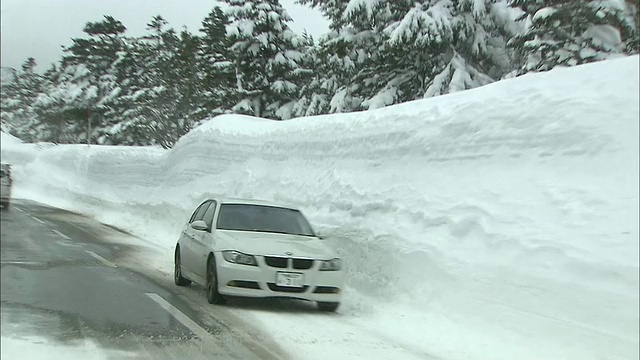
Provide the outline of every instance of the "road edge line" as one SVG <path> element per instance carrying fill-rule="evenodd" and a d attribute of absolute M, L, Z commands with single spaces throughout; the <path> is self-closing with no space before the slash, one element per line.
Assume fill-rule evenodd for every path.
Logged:
<path fill-rule="evenodd" d="M 204 340 L 213 336 L 207 331 L 186 315 L 178 309 L 165 300 L 159 295 L 155 293 L 145 293 L 149 298 L 155 302 L 162 308 L 166 311 L 198 337 L 202 340 Z"/>
<path fill-rule="evenodd" d="M 87 253 L 104 264 L 104 265 L 115 268 L 118 266 L 107 260 L 96 253 L 92 251 L 86 250 L 85 252 Z"/>
<path fill-rule="evenodd" d="M 72 239 L 68 236 L 64 234 L 59 231 L 54 229 L 55 230 L 52 230 L 54 233 L 63 238 L 67 240 L 71 240 Z"/>
<path fill-rule="evenodd" d="M 40 223 L 40 224 L 44 224 L 46 223 L 42 220 L 34 216 L 30 216 L 32 219 Z"/>

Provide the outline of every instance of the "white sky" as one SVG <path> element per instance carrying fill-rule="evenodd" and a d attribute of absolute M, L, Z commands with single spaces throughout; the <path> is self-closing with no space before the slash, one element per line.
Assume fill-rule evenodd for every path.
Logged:
<path fill-rule="evenodd" d="M 119 20 L 126 26 L 128 35 L 140 35 L 146 32 L 145 27 L 153 16 L 160 14 L 168 21 L 170 26 L 179 31 L 184 24 L 194 34 L 200 27 L 200 23 L 217 2 L 210 0 L 0 0 L 1 66 L 19 68 L 26 58 L 33 56 L 38 64 L 37 71 L 44 72 L 51 63 L 58 60 L 62 54 L 61 45 L 68 46 L 72 37 L 83 37 L 82 29 L 87 21 L 100 21 L 104 15 L 110 15 Z M 294 21 L 290 26 L 300 34 L 305 29 L 316 39 L 328 30 L 328 22 L 318 11 L 305 6 L 294 4 L 294 0 L 280 0 Z"/>

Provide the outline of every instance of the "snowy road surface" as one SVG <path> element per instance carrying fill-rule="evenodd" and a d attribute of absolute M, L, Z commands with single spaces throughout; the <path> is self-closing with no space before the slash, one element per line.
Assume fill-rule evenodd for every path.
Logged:
<path fill-rule="evenodd" d="M 183 290 L 173 286 L 171 277 L 146 275 L 130 263 L 127 256 L 139 251 L 153 251 L 149 247 L 137 246 L 130 236 L 73 213 L 40 205 L 33 202 L 17 201 L 11 211 L 1 211 L 1 283 L 2 359 L 123 359 L 278 359 L 289 358 L 279 348 L 263 335 L 244 330 L 242 324 L 232 323 L 228 316 L 224 320 L 217 318 L 216 309 L 205 305 L 204 296 L 194 289 Z"/>
<path fill-rule="evenodd" d="M 338 315 L 318 312 L 315 304 L 302 301 L 275 299 L 230 299 L 228 306 L 214 306 L 207 303 L 203 289 L 194 285 L 183 289 L 173 285 L 171 257 L 147 240 L 137 238 L 78 214 L 26 200 L 15 200 L 11 211 L 2 210 L 2 280 L 2 359 L 123 359 L 295 359 L 312 355 L 303 354 L 305 347 L 317 347 L 316 355 L 329 354 L 331 359 L 383 358 L 388 359 L 437 359 L 424 350 L 392 339 L 379 330 L 363 328 Z M 265 332 L 265 322 L 281 327 L 289 335 L 272 338 Z"/>

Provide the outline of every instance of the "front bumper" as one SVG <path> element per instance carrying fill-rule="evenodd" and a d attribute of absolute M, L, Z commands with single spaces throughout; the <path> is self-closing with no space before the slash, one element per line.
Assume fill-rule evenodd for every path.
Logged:
<path fill-rule="evenodd" d="M 337 302 L 341 300 L 344 287 L 344 269 L 337 271 L 319 271 L 320 261 L 314 260 L 312 266 L 308 269 L 295 269 L 291 267 L 291 260 L 287 268 L 270 267 L 263 256 L 255 256 L 258 266 L 250 266 L 231 263 L 224 260 L 221 252 L 214 253 L 216 259 L 218 280 L 218 291 L 224 295 L 248 297 L 284 297 L 323 302 Z M 302 273 L 304 278 L 304 287 L 282 287 L 276 285 L 276 277 L 278 272 Z"/>

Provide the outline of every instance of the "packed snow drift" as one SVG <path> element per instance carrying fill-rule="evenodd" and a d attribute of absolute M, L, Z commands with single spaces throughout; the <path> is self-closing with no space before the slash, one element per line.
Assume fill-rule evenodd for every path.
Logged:
<path fill-rule="evenodd" d="M 299 206 L 348 263 L 348 291 L 338 317 L 245 310 L 299 359 L 351 358 L 534 359 L 637 359 L 639 342 L 639 251 L 638 210 L 639 58 L 635 56 L 511 79 L 459 93 L 366 112 L 311 117 L 279 122 L 236 115 L 215 117 L 184 136 L 174 148 L 28 144 L 2 134 L 2 160 L 14 164 L 14 195 L 74 210 L 126 229 L 166 249 L 166 272 L 171 272 L 171 253 L 181 227 L 197 204 L 212 195 L 272 200 Z"/>

